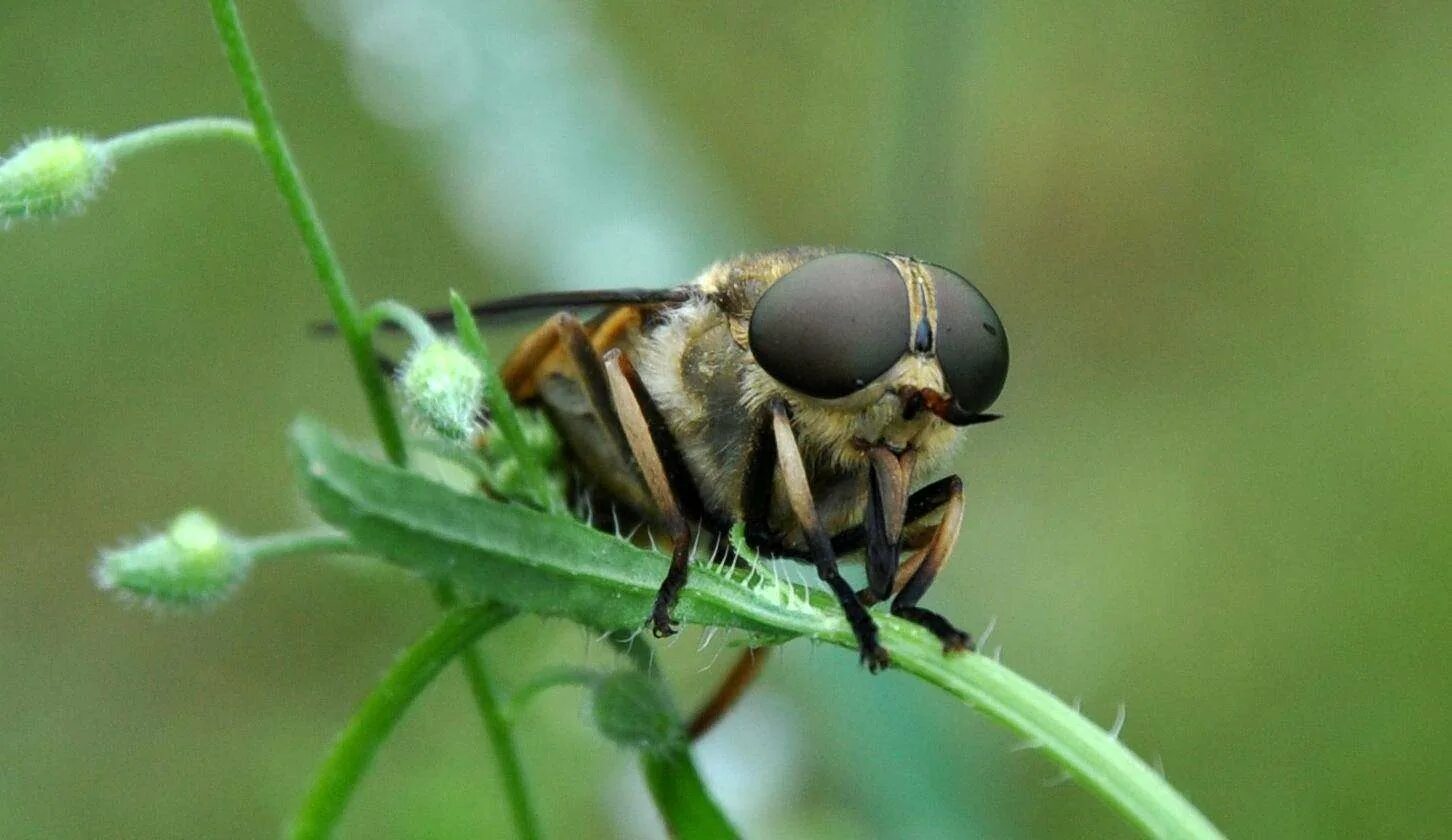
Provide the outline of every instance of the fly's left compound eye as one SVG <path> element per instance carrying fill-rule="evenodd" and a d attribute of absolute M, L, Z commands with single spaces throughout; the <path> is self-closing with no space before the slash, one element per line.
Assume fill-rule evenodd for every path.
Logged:
<path fill-rule="evenodd" d="M 749 321 L 749 345 L 758 364 L 777 381 L 812 397 L 831 399 L 849 396 L 883 374 L 907 351 L 910 328 L 906 285 L 896 267 L 883 256 L 860 253 L 840 253 L 812 259 L 778 279 L 759 299 Z"/>
<path fill-rule="evenodd" d="M 937 266 L 927 266 L 934 283 L 937 305 L 937 354 L 950 394 L 960 409 L 968 414 L 978 414 L 990 406 L 999 395 L 1005 383 L 1009 357 L 1006 334 L 997 314 L 983 295 L 963 277 Z"/>

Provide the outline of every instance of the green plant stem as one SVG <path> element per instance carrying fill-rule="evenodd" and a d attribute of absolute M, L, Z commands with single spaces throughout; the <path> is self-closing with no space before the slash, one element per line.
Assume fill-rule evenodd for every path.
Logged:
<path fill-rule="evenodd" d="M 271 559 L 280 557 L 310 554 L 344 553 L 357 551 L 353 542 L 345 535 L 331 529 L 320 528 L 281 533 L 239 540 L 240 546 L 245 553 L 257 560 Z"/>
<path fill-rule="evenodd" d="M 530 799 L 511 725 L 502 713 L 490 675 L 482 659 L 475 650 L 469 649 L 463 652 L 462 666 L 469 681 L 496 758 L 518 837 L 524 840 L 535 840 L 541 836 L 537 816 Z"/>
<path fill-rule="evenodd" d="M 418 312 L 400 302 L 393 300 L 386 300 L 373 303 L 364 313 L 364 329 L 371 334 L 385 322 L 391 322 L 408 334 L 412 343 L 421 346 L 426 345 L 437 337 L 435 330 Z"/>
<path fill-rule="evenodd" d="M 483 659 L 475 649 L 469 647 L 460 652 L 461 664 L 469 683 L 494 754 L 509 803 L 517 834 L 523 840 L 537 840 L 541 835 L 536 812 L 531 803 L 511 722 L 505 715 L 490 673 Z M 452 587 L 440 587 L 438 598 L 441 604 L 452 605 L 456 597 Z"/>
<path fill-rule="evenodd" d="M 453 609 L 430 631 L 401 655 L 365 700 L 341 735 L 315 778 L 313 785 L 288 832 L 290 837 L 300 840 L 328 837 L 347 804 L 363 772 L 370 763 L 380 744 L 401 718 L 406 709 L 447 663 L 480 636 L 507 620 L 514 611 L 497 604 L 477 604 Z"/>
<path fill-rule="evenodd" d="M 644 750 L 641 755 L 641 767 L 648 789 L 672 837 L 688 840 L 733 840 L 740 837 L 708 792 L 690 756 L 689 748 L 683 741 L 680 746 L 664 751 Z"/>
<path fill-rule="evenodd" d="M 233 0 L 210 0 L 213 17 L 231 67 L 239 85 L 261 151 L 297 227 L 340 332 L 350 352 L 357 378 L 363 388 L 375 428 L 389 460 L 402 467 L 407 464 L 407 453 L 398 419 L 374 355 L 371 329 L 366 328 L 340 262 L 330 242 L 310 194 L 293 159 L 268 99 Z M 465 658 L 465 667 L 476 702 L 482 709 L 495 705 L 486 681 L 482 683 L 474 677 L 483 672 L 481 658 L 472 650 Z M 512 741 L 506 744 L 495 740 L 496 753 L 513 752 Z M 439 590 L 441 606 L 446 603 L 441 596 L 452 591 L 446 583 Z M 485 715 L 485 725 L 492 738 L 497 732 Z M 517 776 L 517 759 L 513 764 Z M 517 777 L 513 783 L 523 785 Z"/>
<path fill-rule="evenodd" d="M 603 677 L 603 673 L 594 669 L 582 667 L 561 667 L 538 673 L 526 682 L 510 693 L 509 700 L 505 710 L 505 717 L 512 724 L 524 715 L 529 705 L 538 697 L 550 689 L 565 686 L 577 686 L 590 687 L 596 684 Z"/>
<path fill-rule="evenodd" d="M 260 149 L 297 227 L 341 333 L 349 349 L 358 379 L 362 386 L 383 448 L 392 462 L 402 465 L 408 459 L 400 426 L 376 361 L 369 332 L 363 329 L 358 310 L 342 268 L 326 234 L 314 204 L 288 148 L 264 90 L 256 63 L 248 44 L 233 0 L 210 0 L 213 17 L 231 67 L 241 89 L 246 108 L 255 128 Z"/>
<path fill-rule="evenodd" d="M 234 118 L 216 117 L 195 117 L 146 127 L 118 135 L 104 141 L 100 145 L 111 158 L 119 160 L 148 149 L 198 140 L 225 139 L 242 141 L 255 150 L 260 148 L 256 131 L 250 122 Z"/>
<path fill-rule="evenodd" d="M 891 616 L 880 618 L 883 643 L 892 651 L 894 666 L 945 690 L 1026 737 L 1028 744 L 1036 747 L 1152 837 L 1222 838 L 1213 824 L 1163 778 L 1111 734 L 1044 689 L 983 654 L 948 656 L 942 653 L 940 643 L 918 627 Z M 851 635 L 838 632 L 824 638 L 849 649 L 856 644 Z"/>

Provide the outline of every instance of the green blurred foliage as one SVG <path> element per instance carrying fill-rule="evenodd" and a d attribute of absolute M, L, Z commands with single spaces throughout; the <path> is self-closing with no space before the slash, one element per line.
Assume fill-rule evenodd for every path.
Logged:
<path fill-rule="evenodd" d="M 637 90 L 731 188 L 762 242 L 719 241 L 719 254 L 804 241 L 916 252 L 965 271 L 994 300 L 1014 339 L 1015 365 L 1000 407 L 1010 419 L 974 434 L 959 465 L 971 488 L 965 539 L 929 601 L 977 628 L 995 614 L 1007 661 L 1107 723 L 1122 699 L 1130 711 L 1124 737 L 1233 836 L 1349 837 L 1446 835 L 1452 744 L 1448 558 L 1452 558 L 1452 177 L 1452 14 L 1446 4 L 951 5 L 870 3 L 712 6 L 672 3 L 589 5 L 579 16 L 622 59 Z M 0 513 L 0 834 L 19 836 L 266 836 L 282 825 L 337 728 L 394 652 L 433 620 L 427 593 L 396 573 L 348 563 L 272 565 L 210 616 L 161 619 L 108 602 L 88 577 L 94 550 L 200 504 L 245 533 L 302 521 L 281 444 L 286 422 L 303 410 L 364 435 L 367 421 L 343 354 L 301 329 L 325 309 L 262 165 L 232 143 L 136 157 L 81 219 L 16 226 L 0 235 L 0 451 L 8 488 Z M 1073 786 L 1043 787 L 1054 771 L 977 717 L 897 676 L 870 678 L 841 653 L 796 645 L 771 666 L 762 690 L 787 710 L 803 763 L 765 824 L 778 836 L 1124 836 L 1126 828 Z M 379 125 L 355 103 L 338 46 L 319 37 L 291 3 L 262 0 L 242 5 L 275 102 L 360 295 L 441 304 L 450 285 L 479 296 L 529 285 L 523 254 L 471 257 L 446 216 L 414 137 Z M 8 2 L 0 10 L 0 136 L 16 140 L 50 126 L 107 135 L 170 117 L 238 113 L 238 99 L 201 6 Z M 447 837 L 508 831 L 501 795 L 460 678 L 450 672 L 391 739 L 345 822 L 349 837 Z M 551 833 L 593 836 L 605 830 L 630 760 L 590 732 L 579 694 L 560 690 L 530 709 L 520 736 Z M 609 660 L 574 627 L 522 619 L 486 644 L 510 685 L 543 665 Z M 723 669 L 689 643 L 666 654 L 682 700 L 700 696 Z"/>

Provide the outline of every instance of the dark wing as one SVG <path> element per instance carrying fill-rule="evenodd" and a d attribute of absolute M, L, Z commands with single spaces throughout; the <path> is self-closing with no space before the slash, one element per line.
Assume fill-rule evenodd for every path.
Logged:
<path fill-rule="evenodd" d="M 643 305 L 684 302 L 691 297 L 690 287 L 680 286 L 666 289 L 641 289 L 637 288 L 533 293 L 470 305 L 470 312 L 477 318 L 489 318 L 541 309 L 574 309 L 605 305 Z M 422 314 L 426 321 L 437 329 L 447 331 L 453 328 L 452 310 L 442 309 Z M 330 335 L 336 333 L 336 325 L 331 322 L 315 322 L 311 327 L 317 335 Z M 395 330 L 396 326 L 386 321 L 382 329 Z"/>

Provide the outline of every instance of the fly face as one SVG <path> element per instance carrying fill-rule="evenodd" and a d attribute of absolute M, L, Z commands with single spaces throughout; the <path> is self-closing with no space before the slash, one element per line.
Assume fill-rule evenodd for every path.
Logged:
<path fill-rule="evenodd" d="M 782 276 L 761 295 L 749 317 L 749 347 L 764 377 L 757 377 L 759 391 L 785 390 L 809 438 L 815 429 L 821 446 L 840 459 L 850 458 L 848 450 L 881 445 L 898 452 L 910 448 L 941 449 L 960 427 L 995 419 L 983 413 L 1000 394 L 1007 374 L 1008 344 L 1001 320 L 982 294 L 968 280 L 946 269 L 904 257 L 862 253 L 838 253 L 812 259 Z"/>

